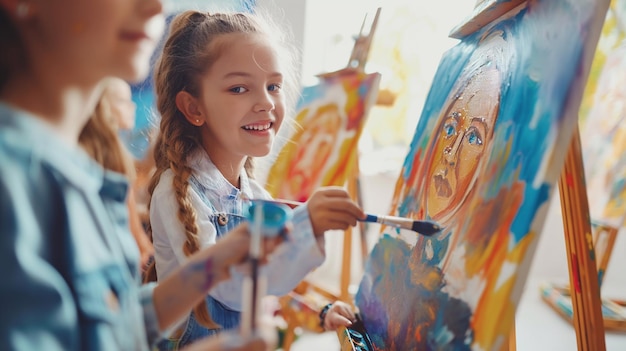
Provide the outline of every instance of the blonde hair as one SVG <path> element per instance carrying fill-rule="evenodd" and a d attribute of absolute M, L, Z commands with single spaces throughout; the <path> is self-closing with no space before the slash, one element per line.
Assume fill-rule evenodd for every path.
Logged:
<path fill-rule="evenodd" d="M 171 24 L 169 36 L 164 45 L 163 52 L 157 63 L 154 76 L 158 110 L 161 116 L 160 129 L 155 143 L 154 154 L 156 170 L 150 182 L 148 190 L 151 197 L 164 171 L 170 168 L 174 174 L 173 183 L 175 196 L 179 206 L 177 215 L 184 227 L 186 239 L 183 250 L 187 257 L 199 250 L 197 215 L 191 204 L 189 194 L 189 181 L 192 171 L 187 162 L 188 156 L 202 147 L 200 129 L 190 124 L 176 106 L 176 95 L 181 91 L 185 91 L 194 96 L 199 96 L 199 79 L 220 56 L 225 43 L 215 41 L 222 34 L 242 33 L 259 34 L 265 35 L 274 42 L 282 60 L 287 60 L 286 67 L 293 66 L 293 62 L 288 60 L 294 56 L 288 51 L 287 42 L 281 38 L 276 38 L 276 34 L 285 34 L 279 30 L 269 28 L 269 23 L 260 21 L 260 17 L 245 13 L 205 13 L 194 11 L 185 11 L 174 18 Z M 199 323 L 208 328 L 220 327 L 210 318 L 205 300 L 193 309 Z M 295 92 L 293 70 L 284 71 L 284 91 L 288 100 L 293 100 Z M 254 178 L 252 157 L 247 157 L 244 167 L 249 177 Z"/>
<path fill-rule="evenodd" d="M 104 81 L 104 90 L 93 114 L 84 127 L 79 136 L 79 143 L 83 149 L 105 169 L 124 174 L 132 182 L 136 175 L 133 158 L 122 143 L 118 135 L 119 128 L 118 123 L 112 111 L 112 103 L 110 93 L 115 86 L 115 78 L 111 78 Z"/>

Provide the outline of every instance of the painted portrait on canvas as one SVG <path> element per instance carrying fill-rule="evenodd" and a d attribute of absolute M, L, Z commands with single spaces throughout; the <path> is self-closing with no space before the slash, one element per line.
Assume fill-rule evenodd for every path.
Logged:
<path fill-rule="evenodd" d="M 393 196 L 391 214 L 410 218 L 436 220 L 446 229 L 434 237 L 421 237 L 407 231 L 384 227 L 380 238 L 371 253 L 355 300 L 375 350 L 500 350 L 506 345 L 517 305 L 549 203 L 550 196 L 558 178 L 577 118 L 575 113 L 565 114 L 565 105 L 581 100 L 569 95 L 582 69 L 587 27 L 593 25 L 593 1 L 534 1 L 518 7 L 464 39 L 444 55 L 436 74 Z"/>
<path fill-rule="evenodd" d="M 321 186 L 345 184 L 351 163 L 349 158 L 357 156 L 357 144 L 363 128 L 368 111 L 376 99 L 380 77 L 378 73 L 366 74 L 357 72 L 324 79 L 320 84 L 308 87 L 303 90 L 301 99 L 298 104 L 295 131 L 281 150 L 269 173 L 266 189 L 276 198 L 300 201 L 306 201 L 315 189 Z"/>

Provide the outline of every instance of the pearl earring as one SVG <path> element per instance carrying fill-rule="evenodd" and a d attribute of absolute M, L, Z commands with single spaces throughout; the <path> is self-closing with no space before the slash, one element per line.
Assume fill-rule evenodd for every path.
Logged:
<path fill-rule="evenodd" d="M 28 16 L 30 8 L 28 3 L 24 2 L 21 2 L 17 4 L 16 9 L 16 14 L 17 18 L 22 19 L 26 18 Z"/>
<path fill-rule="evenodd" d="M 201 121 L 198 119 L 196 119 L 196 123 L 199 123 Z"/>

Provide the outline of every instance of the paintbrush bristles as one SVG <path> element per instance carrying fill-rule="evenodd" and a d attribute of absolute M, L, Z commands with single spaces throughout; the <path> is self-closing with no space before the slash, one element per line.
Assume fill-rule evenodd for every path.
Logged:
<path fill-rule="evenodd" d="M 399 228 L 413 231 L 426 236 L 431 236 L 440 232 L 443 228 L 436 223 L 431 221 L 424 220 L 424 221 L 407 218 L 392 216 L 383 215 L 379 216 L 371 215 L 367 215 L 365 221 L 370 222 L 374 222 Z"/>

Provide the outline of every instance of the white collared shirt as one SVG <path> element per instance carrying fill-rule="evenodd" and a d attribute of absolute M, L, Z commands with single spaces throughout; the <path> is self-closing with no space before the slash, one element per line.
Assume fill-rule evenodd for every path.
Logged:
<path fill-rule="evenodd" d="M 267 279 L 268 295 L 284 295 L 290 291 L 312 270 L 320 265 L 324 260 L 324 241 L 323 236 L 316 240 L 312 229 L 307 206 L 300 206 L 293 211 L 293 228 L 289 240 L 275 251 L 264 269 Z M 207 214 L 222 210 L 219 198 L 229 195 L 236 196 L 242 203 L 244 199 L 271 199 L 270 195 L 256 181 L 249 179 L 243 168 L 240 174 L 240 190 L 229 183 L 210 159 L 204 150 L 199 150 L 189 156 L 189 165 L 196 180 L 207 190 L 205 194 L 215 209 L 211 208 L 204 203 L 198 193 L 190 185 L 189 190 L 190 201 L 197 214 L 198 234 L 198 240 L 202 249 L 215 243 L 217 239 L 217 230 Z M 177 217 L 178 207 L 173 188 L 173 172 L 168 169 L 161 176 L 160 180 L 153 193 L 150 206 L 150 217 L 155 254 L 155 262 L 159 279 L 166 277 L 188 260 L 183 251 L 183 246 L 186 240 L 182 223 Z M 209 294 L 233 310 L 241 311 L 241 300 L 243 275 L 236 270 L 231 270 L 233 274 L 230 280 L 220 283 Z"/>

